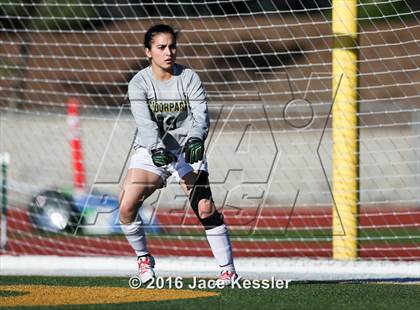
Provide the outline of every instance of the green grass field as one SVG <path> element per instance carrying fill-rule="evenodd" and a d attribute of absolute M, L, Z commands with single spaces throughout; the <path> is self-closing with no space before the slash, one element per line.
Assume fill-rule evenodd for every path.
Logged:
<path fill-rule="evenodd" d="M 10 306 L 14 299 L 17 307 L 22 308 L 18 298 L 31 297 L 29 286 L 34 286 L 42 285 L 41 290 L 32 292 L 32 298 L 27 300 L 25 309 L 94 309 L 98 308 L 105 309 L 181 309 L 259 309 L 349 309 L 419 309 L 420 284 L 404 284 L 384 283 L 378 284 L 368 283 L 290 283 L 288 289 L 236 289 L 226 288 L 221 290 L 203 290 L 212 293 L 216 296 L 194 298 L 193 294 L 189 299 L 188 294 L 199 293 L 204 291 L 198 290 L 184 294 L 181 290 L 171 289 L 143 289 L 133 290 L 128 287 L 128 278 L 93 277 L 39 277 L 5 276 L 0 278 L 0 306 L 7 306 L 2 308 L 17 309 Z M 46 306 L 31 306 L 28 302 L 44 302 L 48 299 L 61 298 L 65 295 L 71 298 L 73 304 Z M 125 293 L 129 296 L 148 296 L 157 301 L 145 301 L 109 303 L 108 299 L 123 298 Z M 100 302 L 92 303 L 95 295 L 100 295 L 101 290 L 105 290 L 106 297 Z M 184 279 L 184 289 L 193 279 Z M 47 293 L 52 291 L 58 292 L 58 297 Z M 80 295 L 85 290 L 88 296 Z M 173 299 L 167 301 L 168 296 Z"/>

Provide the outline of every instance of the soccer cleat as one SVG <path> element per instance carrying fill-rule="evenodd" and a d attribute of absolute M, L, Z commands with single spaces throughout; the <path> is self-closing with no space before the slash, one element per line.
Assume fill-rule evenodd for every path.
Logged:
<path fill-rule="evenodd" d="M 230 285 L 232 282 L 238 278 L 238 276 L 236 272 L 228 271 L 229 270 L 224 270 L 220 273 L 217 283 L 226 286 Z"/>
<path fill-rule="evenodd" d="M 138 261 L 139 275 L 140 279 L 143 284 L 148 282 L 155 278 L 154 268 L 155 264 L 155 261 L 153 257 L 153 256 L 148 255 L 150 256 L 144 256 L 139 258 Z"/>

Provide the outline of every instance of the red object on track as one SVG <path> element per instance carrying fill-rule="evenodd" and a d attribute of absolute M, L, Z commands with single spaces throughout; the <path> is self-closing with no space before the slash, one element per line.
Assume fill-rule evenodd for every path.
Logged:
<path fill-rule="evenodd" d="M 79 109 L 80 103 L 78 99 L 74 98 L 69 98 L 67 101 L 67 121 L 69 128 L 71 136 L 71 151 L 72 157 L 73 177 L 74 189 L 77 191 L 83 191 L 85 186 L 85 169 L 83 161 L 83 152 L 81 140 L 80 119 L 80 114 Z"/>

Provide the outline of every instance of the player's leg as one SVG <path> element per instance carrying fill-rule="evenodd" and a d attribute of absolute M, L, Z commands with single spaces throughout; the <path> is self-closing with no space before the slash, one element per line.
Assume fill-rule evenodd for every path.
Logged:
<path fill-rule="evenodd" d="M 208 178 L 208 173 L 205 171 L 197 171 L 195 172 L 191 172 L 182 177 L 180 183 L 190 200 L 190 204 L 196 215 L 205 228 L 206 236 L 214 256 L 218 263 L 221 269 L 221 275 L 219 279 L 221 281 L 225 284 L 228 284 L 237 276 L 234 265 L 233 259 L 232 248 L 227 227 L 224 222 L 223 215 L 216 210 L 212 196 Z"/>
<path fill-rule="evenodd" d="M 154 191 L 162 186 L 162 178 L 157 174 L 141 169 L 129 169 L 127 174 L 124 180 L 123 187 L 120 193 L 120 208 L 119 213 L 123 231 L 126 232 L 131 226 L 134 234 L 143 229 L 137 229 L 138 226 L 142 228 L 142 223 L 138 211 L 145 199 L 151 195 Z M 147 246 L 136 242 L 135 239 L 129 241 L 138 256 L 141 256 L 147 253 Z M 130 238 L 130 235 L 126 236 Z"/>
<path fill-rule="evenodd" d="M 124 181 L 120 196 L 120 218 L 121 228 L 125 235 L 128 241 L 138 257 L 139 273 L 142 282 L 146 282 L 154 277 L 154 259 L 150 254 L 147 247 L 147 242 L 142 220 L 138 211 L 145 199 L 151 195 L 154 191 L 162 186 L 162 180 L 161 176 L 150 171 L 134 168 L 129 169 Z"/>

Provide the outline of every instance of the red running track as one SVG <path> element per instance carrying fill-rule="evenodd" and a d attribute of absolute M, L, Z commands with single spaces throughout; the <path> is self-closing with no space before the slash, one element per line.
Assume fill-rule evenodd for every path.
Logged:
<path fill-rule="evenodd" d="M 50 237 L 37 233 L 30 223 L 26 210 L 13 209 L 8 211 L 8 233 L 9 237 L 8 248 L 1 254 L 24 255 L 32 254 L 41 255 L 81 256 L 124 255 L 133 255 L 132 250 L 124 238 L 112 236 L 97 237 L 93 236 L 79 236 L 67 235 Z M 227 224 L 233 229 L 238 228 L 305 229 L 331 227 L 331 210 L 326 208 L 311 208 L 291 210 L 274 208 L 266 208 L 262 210 L 250 209 L 224 211 Z M 233 241 L 234 253 L 236 257 L 294 257 L 327 258 L 332 256 L 331 243 L 326 241 L 266 241 L 255 239 L 251 241 Z M 361 210 L 360 221 L 360 226 L 364 228 L 420 228 L 420 209 L 396 209 L 370 208 Z M 409 260 L 420 260 L 420 245 L 415 243 L 381 242 L 365 241 L 360 244 L 360 257 L 368 259 Z M 206 240 L 191 240 L 181 237 L 177 239 L 151 238 L 148 246 L 154 255 L 194 256 L 212 256 Z M 161 225 L 197 225 L 197 221 L 192 213 L 184 214 L 181 210 L 158 212 L 157 217 Z"/>

